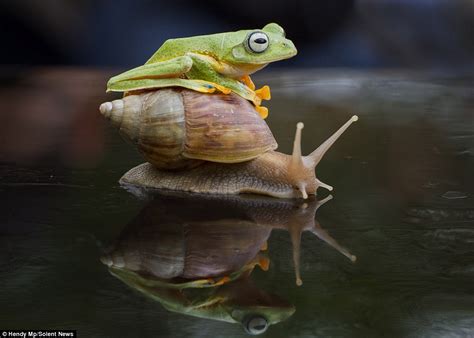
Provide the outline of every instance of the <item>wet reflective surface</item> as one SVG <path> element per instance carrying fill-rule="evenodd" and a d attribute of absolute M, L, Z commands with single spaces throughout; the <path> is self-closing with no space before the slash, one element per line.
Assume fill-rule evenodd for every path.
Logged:
<path fill-rule="evenodd" d="M 77 69 L 3 72 L 0 94 L 0 181 L 1 203 L 0 278 L 0 326 L 10 328 L 75 328 L 83 336 L 247 336 L 243 325 L 189 314 L 189 302 L 202 311 L 226 304 L 239 309 L 237 321 L 248 323 L 245 311 L 259 301 L 287 311 L 262 335 L 271 337 L 336 336 L 350 337 L 357 336 L 437 337 L 474 335 L 474 77 L 446 73 L 317 71 L 270 73 L 254 78 L 258 84 L 269 83 L 273 93 L 268 121 L 282 152 L 290 153 L 295 123 L 304 120 L 303 153 L 315 148 L 355 112 L 360 118 L 332 148 L 318 167 L 318 177 L 334 186 L 333 198 L 319 209 L 314 221 L 314 201 L 309 203 L 265 200 L 257 203 L 246 198 L 210 200 L 191 196 L 152 195 L 126 191 L 116 183 L 123 173 L 141 162 L 141 158 L 96 111 L 100 103 L 111 98 L 101 93 L 110 73 Z M 234 281 L 183 291 L 187 301 L 168 312 L 160 299 L 132 286 L 153 279 L 156 284 L 157 259 L 173 254 L 166 271 L 176 271 L 176 265 L 184 266 L 186 254 L 174 252 L 176 241 L 186 239 L 180 248 L 192 248 L 199 267 L 185 276 L 187 280 L 201 280 L 209 273 L 217 284 L 223 276 L 242 271 Z M 303 285 L 296 286 L 291 223 L 319 230 L 302 232 L 299 268 Z M 109 267 L 114 249 L 128 255 L 118 272 Z M 182 276 L 160 276 L 168 288 L 184 281 Z M 266 265 L 260 254 L 268 258 L 268 270 L 244 268 L 253 262 Z M 220 239 L 212 241 L 205 231 L 210 231 Z M 358 256 L 354 263 L 343 254 Z M 229 246 L 229 237 L 241 239 Z M 133 280 L 119 273 L 132 272 Z M 258 320 L 251 325 L 260 328 L 263 324 Z M 229 254 L 236 248 L 241 256 Z M 206 265 L 215 269 L 202 272 Z M 321 190 L 320 200 L 328 196 Z"/>

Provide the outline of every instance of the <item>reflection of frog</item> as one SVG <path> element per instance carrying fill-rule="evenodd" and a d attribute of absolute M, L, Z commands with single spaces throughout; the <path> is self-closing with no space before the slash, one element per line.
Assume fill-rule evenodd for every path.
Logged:
<path fill-rule="evenodd" d="M 260 30 L 241 30 L 241 31 L 167 40 L 144 65 L 133 69 L 111 78 L 107 86 L 108 91 L 125 92 L 174 86 L 183 87 L 205 93 L 213 93 L 216 89 L 224 93 L 234 92 L 255 104 L 260 114 L 265 117 L 268 109 L 260 107 L 261 99 L 270 99 L 269 87 L 265 86 L 255 92 L 255 87 L 249 75 L 264 67 L 269 63 L 294 56 L 297 52 L 295 47 L 291 41 L 285 38 L 284 30 L 278 25 L 274 23 L 270 23 Z"/>
<path fill-rule="evenodd" d="M 157 196 L 122 233 L 111 250 L 100 259 L 109 267 L 111 273 L 133 288 L 160 302 L 168 310 L 193 316 L 242 324 L 248 332 L 256 334 L 265 331 L 269 325 L 285 320 L 295 312 L 294 306 L 276 296 L 259 289 L 251 282 L 250 275 L 256 264 L 266 271 L 270 264 L 264 253 L 272 228 L 282 228 L 290 231 L 294 245 L 294 256 L 297 278 L 300 282 L 298 267 L 299 255 L 299 239 L 302 231 L 311 231 L 347 256 L 352 257 L 315 223 L 314 215 L 318 207 L 331 198 L 318 202 L 313 198 L 304 203 L 293 201 L 278 201 L 268 198 L 255 198 L 229 197 L 216 199 L 208 196 L 199 199 L 168 196 Z"/>
<path fill-rule="evenodd" d="M 180 288 L 172 284 L 165 285 L 150 277 L 145 277 L 125 269 L 110 268 L 110 272 L 129 286 L 143 293 L 147 296 L 161 303 L 167 310 L 201 318 L 205 318 L 232 323 L 241 323 L 246 331 L 253 334 L 261 334 L 271 325 L 285 320 L 293 314 L 295 310 L 294 306 L 275 295 L 269 294 L 255 286 L 248 274 L 242 275 L 236 280 L 220 286 L 210 287 L 201 287 L 197 286 Z"/>

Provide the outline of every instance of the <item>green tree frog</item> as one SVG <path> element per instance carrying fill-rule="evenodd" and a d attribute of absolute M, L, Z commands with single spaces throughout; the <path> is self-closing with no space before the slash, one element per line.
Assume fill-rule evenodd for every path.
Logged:
<path fill-rule="evenodd" d="M 250 101 L 255 105 L 257 110 L 264 119 L 268 115 L 268 109 L 261 106 L 262 99 L 270 100 L 270 90 L 267 85 L 257 90 L 249 76 L 272 62 L 282 60 L 296 55 L 297 51 L 293 43 L 285 37 L 285 33 L 282 27 L 275 23 L 271 23 L 259 30 L 246 30 L 185 38 L 171 39 L 166 41 L 144 65 L 137 67 L 111 78 L 107 85 L 107 91 L 122 92 L 127 92 L 148 89 L 179 86 L 205 93 L 212 93 L 216 90 L 226 94 L 233 92 Z"/>

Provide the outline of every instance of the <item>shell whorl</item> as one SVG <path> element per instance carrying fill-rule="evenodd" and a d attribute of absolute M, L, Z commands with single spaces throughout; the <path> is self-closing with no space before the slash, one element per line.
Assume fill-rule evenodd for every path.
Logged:
<path fill-rule="evenodd" d="M 185 118 L 183 100 L 179 91 L 167 89 L 149 92 L 138 95 L 130 95 L 115 101 L 103 103 L 100 107 L 101 113 L 112 122 L 114 126 L 118 128 L 122 136 L 136 145 L 145 158 L 156 167 L 162 169 L 172 169 L 194 167 L 202 161 L 190 160 L 183 156 L 183 150 L 185 143 Z"/>
<path fill-rule="evenodd" d="M 112 125 L 118 128 L 125 137 L 133 142 L 138 138 L 138 119 L 140 115 L 141 105 L 141 101 L 135 96 L 127 96 L 127 97 L 109 102 L 106 102 L 100 105 L 99 109 L 102 115 L 111 121 Z"/>

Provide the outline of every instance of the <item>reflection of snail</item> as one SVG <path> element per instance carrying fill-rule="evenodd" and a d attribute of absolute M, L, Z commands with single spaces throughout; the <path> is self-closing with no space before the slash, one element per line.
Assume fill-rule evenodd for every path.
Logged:
<path fill-rule="evenodd" d="M 148 162 L 132 169 L 122 177 L 121 182 L 140 186 L 205 193 L 232 194 L 249 192 L 285 198 L 298 197 L 307 198 L 308 195 L 315 194 L 318 187 L 333 188 L 317 180 L 315 173 L 315 167 L 329 148 L 358 116 L 354 116 L 316 150 L 307 156 L 301 156 L 301 131 L 304 124 L 298 123 L 292 156 L 273 151 L 278 146 L 268 127 L 248 101 L 234 94 L 203 94 L 183 89 L 162 89 L 135 95 L 130 95 L 115 101 L 103 103 L 100 108 L 101 113 L 109 119 L 117 126 L 125 137 L 135 143 Z"/>
<path fill-rule="evenodd" d="M 216 198 L 206 197 L 198 199 L 181 198 L 170 196 L 158 196 L 150 203 L 121 234 L 112 249 L 100 259 L 109 266 L 111 273 L 129 285 L 161 303 L 168 310 L 194 316 L 242 324 L 249 333 L 261 333 L 270 325 L 286 319 L 294 313 L 294 307 L 278 297 L 256 288 L 249 277 L 255 265 L 260 265 L 264 271 L 268 269 L 269 261 L 261 250 L 265 250 L 268 237 L 274 228 L 287 229 L 291 234 L 294 245 L 294 257 L 298 284 L 301 285 L 298 266 L 299 256 L 299 239 L 302 231 L 311 231 L 350 258 L 356 259 L 340 246 L 315 223 L 314 216 L 317 208 L 332 197 L 320 202 L 311 199 L 304 203 L 264 198 Z"/>

